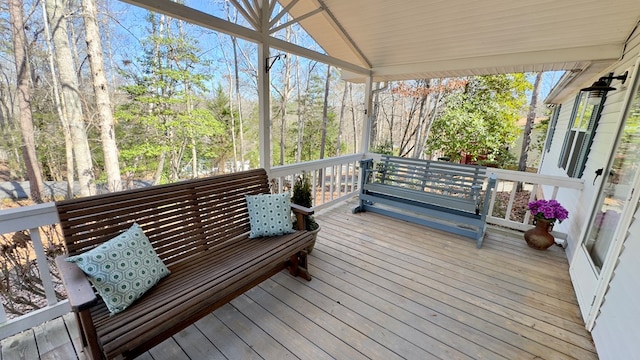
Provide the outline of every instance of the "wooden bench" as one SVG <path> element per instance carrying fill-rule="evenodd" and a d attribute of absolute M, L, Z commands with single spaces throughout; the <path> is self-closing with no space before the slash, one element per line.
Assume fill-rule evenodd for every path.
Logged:
<path fill-rule="evenodd" d="M 86 351 L 93 359 L 132 358 L 143 353 L 281 270 L 288 268 L 291 274 L 310 280 L 306 265 L 306 249 L 314 239 L 309 232 L 299 230 L 291 234 L 253 239 L 248 238 L 250 225 L 245 195 L 269 194 L 268 177 L 263 169 L 225 175 L 60 202 L 56 203 L 67 254 L 56 258 L 72 310 L 76 313 Z M 134 222 L 138 223 L 171 273 L 123 312 L 111 316 L 103 301 L 95 292 L 84 273 L 75 264 L 66 262 L 65 257 L 87 251 L 127 230 Z M 292 206 L 300 213 L 312 214 L 308 209 Z M 298 229 L 304 229 L 304 224 L 298 221 Z"/>
<path fill-rule="evenodd" d="M 354 213 L 365 211 L 378 213 L 476 239 L 477 247 L 481 247 L 486 228 L 486 217 L 490 200 L 490 194 L 496 183 L 496 175 L 489 175 L 483 198 L 482 191 L 487 175 L 486 168 L 481 166 L 456 164 L 445 162 L 387 156 L 383 156 L 375 165 L 372 159 L 362 160 L 360 164 L 364 175 L 361 177 L 359 206 L 354 209 Z"/>

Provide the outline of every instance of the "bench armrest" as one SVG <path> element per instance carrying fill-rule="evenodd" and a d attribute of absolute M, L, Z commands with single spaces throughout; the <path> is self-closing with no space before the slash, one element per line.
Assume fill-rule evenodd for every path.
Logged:
<path fill-rule="evenodd" d="M 312 215 L 314 214 L 314 210 L 311 209 L 297 204 L 292 203 L 291 206 L 292 209 L 295 214 L 300 213 L 304 215 Z"/>
<path fill-rule="evenodd" d="M 66 259 L 68 255 L 59 255 L 55 260 L 61 276 L 64 285 L 67 292 L 67 297 L 71 307 L 74 312 L 79 312 L 87 309 L 96 304 L 97 300 L 96 295 L 88 279 L 84 273 L 76 264 L 67 262 Z"/>
<path fill-rule="evenodd" d="M 312 209 L 296 204 L 291 203 L 291 207 L 296 217 L 296 220 L 297 230 L 306 230 L 305 216 L 309 216 L 314 214 L 314 211 Z"/>

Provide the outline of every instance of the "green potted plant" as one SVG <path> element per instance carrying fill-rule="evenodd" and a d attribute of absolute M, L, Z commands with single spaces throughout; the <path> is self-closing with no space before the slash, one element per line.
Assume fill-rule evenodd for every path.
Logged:
<path fill-rule="evenodd" d="M 292 203 L 299 205 L 306 208 L 310 209 L 312 205 L 312 188 L 309 176 L 305 172 L 301 175 L 297 176 L 293 186 Z M 305 225 L 305 229 L 312 232 L 314 237 L 312 245 L 307 248 L 308 253 L 311 253 L 315 244 L 315 240 L 320 229 L 319 225 L 315 220 L 313 216 L 309 214 L 310 215 L 302 215 L 302 220 Z M 294 222 L 294 227 L 297 228 L 297 218 Z"/>

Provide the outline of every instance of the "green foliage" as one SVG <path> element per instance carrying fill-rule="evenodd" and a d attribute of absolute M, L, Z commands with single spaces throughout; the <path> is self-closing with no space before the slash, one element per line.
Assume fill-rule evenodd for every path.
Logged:
<path fill-rule="evenodd" d="M 393 143 L 391 141 L 387 141 L 385 142 L 377 145 L 373 147 L 372 151 L 375 153 L 387 155 L 394 155 Z"/>
<path fill-rule="evenodd" d="M 308 175 L 306 173 L 298 176 L 295 180 L 293 189 L 292 202 L 299 205 L 310 208 L 312 205 L 311 182 Z"/>
<path fill-rule="evenodd" d="M 464 154 L 471 154 L 475 161 L 481 156 L 486 156 L 488 161 L 498 162 L 502 166 L 511 161 L 507 150 L 515 141 L 519 131 L 516 124 L 522 110 L 526 103 L 526 92 L 531 86 L 523 74 L 474 77 L 470 80 L 464 91 L 451 94 L 446 100 L 445 109 L 440 117 L 436 119 L 432 125 L 430 135 L 427 141 L 427 148 L 428 152 L 441 151 L 453 161 L 459 161 Z"/>
<path fill-rule="evenodd" d="M 294 183 L 293 192 L 291 201 L 295 204 L 309 208 L 311 208 L 312 204 L 312 188 L 311 181 L 308 174 L 304 173 L 297 177 Z M 312 215 L 305 215 L 305 220 L 306 230 L 313 231 L 320 227 L 315 220 Z"/>
<path fill-rule="evenodd" d="M 207 84 L 211 77 L 203 66 L 203 61 L 198 55 L 201 51 L 198 47 L 197 40 L 189 36 L 185 36 L 179 23 L 149 14 L 149 22 L 152 29 L 150 36 L 143 40 L 143 56 L 137 60 L 137 64 L 128 68 L 137 70 L 122 74 L 131 82 L 122 88 L 129 98 L 128 102 L 118 107 L 116 114 L 118 121 L 117 132 L 119 136 L 120 152 L 125 171 L 141 176 L 156 166 L 160 166 L 158 159 L 166 153 L 169 157 L 163 173 L 168 174 L 170 179 L 175 180 L 180 176 L 186 157 L 196 152 L 199 163 L 201 159 L 209 162 L 218 157 L 224 158 L 228 150 L 227 118 L 219 119 L 216 114 L 228 115 L 228 99 L 218 87 L 215 97 L 209 106 L 201 101 L 207 90 Z"/>
<path fill-rule="evenodd" d="M 320 158 L 320 145 L 322 141 L 323 112 L 324 92 L 324 79 L 317 76 L 313 76 L 308 91 L 301 97 L 300 104 L 302 111 L 301 117 L 303 122 L 303 128 L 301 160 L 306 161 L 316 160 Z M 336 144 L 333 140 L 337 138 L 338 130 L 337 116 L 334 108 L 329 107 L 327 117 L 327 132 L 325 148 L 325 157 L 333 156 L 337 153 Z M 287 144 L 296 144 L 298 133 L 298 126 L 289 126 Z M 289 146 L 286 161 L 288 163 L 295 163 L 296 146 Z M 274 142 L 274 152 L 279 151 L 275 147 L 279 145 Z"/>
<path fill-rule="evenodd" d="M 546 134 L 547 134 L 550 121 L 550 118 L 546 118 L 534 125 L 533 129 L 535 129 L 537 133 L 541 134 L 530 147 L 532 149 L 540 152 L 544 151 L 544 147 L 546 140 Z"/>

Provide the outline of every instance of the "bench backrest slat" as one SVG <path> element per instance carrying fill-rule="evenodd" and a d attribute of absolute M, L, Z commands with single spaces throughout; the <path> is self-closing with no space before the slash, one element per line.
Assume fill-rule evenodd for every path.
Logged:
<path fill-rule="evenodd" d="M 162 260 L 168 265 L 182 261 L 210 248 L 224 246 L 230 241 L 249 231 L 250 227 L 246 206 L 245 195 L 269 193 L 268 178 L 264 168 L 244 172 L 191 180 L 170 184 L 57 202 L 57 207 L 67 252 L 71 255 L 82 253 L 116 236 L 137 222 L 142 228 Z"/>
<path fill-rule="evenodd" d="M 383 156 L 377 169 L 379 173 L 377 181 L 382 184 L 397 186 L 427 192 L 465 199 L 471 202 L 475 202 L 486 178 L 486 168 L 481 166 L 457 164 L 434 161 L 413 159 L 390 156 Z"/>

